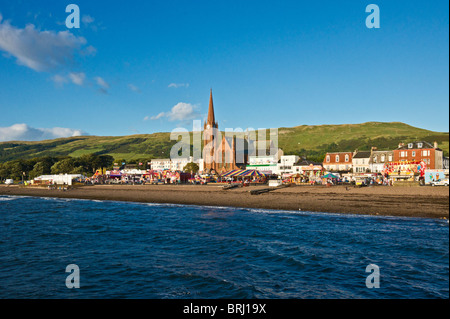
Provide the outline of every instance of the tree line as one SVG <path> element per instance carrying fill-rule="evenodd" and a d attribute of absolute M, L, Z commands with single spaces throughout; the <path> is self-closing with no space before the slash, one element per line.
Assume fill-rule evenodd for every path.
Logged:
<path fill-rule="evenodd" d="M 109 155 L 103 155 L 89 154 L 78 157 L 61 156 L 55 157 L 46 157 L 27 159 L 21 159 L 0 163 L 0 180 L 9 179 L 19 180 L 24 179 L 33 179 L 41 175 L 58 174 L 82 174 L 88 176 L 93 175 L 97 169 L 112 169 L 114 161 L 113 157 Z"/>

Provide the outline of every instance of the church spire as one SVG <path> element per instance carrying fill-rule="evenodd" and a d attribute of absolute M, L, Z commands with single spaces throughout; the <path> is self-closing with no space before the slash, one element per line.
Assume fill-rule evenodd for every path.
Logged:
<path fill-rule="evenodd" d="M 208 115 L 206 124 L 211 126 L 212 127 L 217 127 L 217 123 L 215 121 L 214 108 L 213 104 L 212 89 L 210 91 L 210 95 L 209 106 Z"/>

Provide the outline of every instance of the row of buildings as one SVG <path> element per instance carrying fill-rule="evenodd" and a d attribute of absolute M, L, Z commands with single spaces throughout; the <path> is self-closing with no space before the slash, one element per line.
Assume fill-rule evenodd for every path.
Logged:
<path fill-rule="evenodd" d="M 385 170 L 386 164 L 390 163 L 413 162 L 423 162 L 428 169 L 449 169 L 449 158 L 443 156 L 443 151 L 439 149 L 437 143 L 431 144 L 425 141 L 405 144 L 401 143 L 395 150 L 378 150 L 375 146 L 369 151 L 339 152 L 330 152 L 326 154 L 324 159 L 321 163 L 306 160 L 296 155 L 284 155 L 281 149 L 277 154 L 270 156 L 249 156 L 247 165 L 245 165 L 245 169 L 255 169 L 268 174 L 284 175 L 301 173 L 310 170 L 312 166 L 315 170 L 322 168 L 327 172 L 354 173 L 352 174 L 367 173 L 378 173 L 382 174 Z M 182 170 L 189 163 L 194 162 L 199 165 L 200 171 L 204 171 L 205 167 L 203 159 L 195 160 L 192 157 L 180 159 L 153 159 L 148 164 L 154 170 Z"/>
<path fill-rule="evenodd" d="M 204 125 L 203 135 L 205 148 L 201 159 L 186 158 L 176 159 L 154 159 L 149 162 L 147 168 L 157 171 L 161 170 L 182 171 L 187 164 L 193 162 L 198 164 L 200 172 L 208 174 L 220 174 L 233 169 L 255 169 L 263 173 L 284 176 L 296 174 L 303 174 L 307 176 L 314 176 L 318 171 L 335 173 L 350 176 L 369 174 L 377 174 L 386 175 L 387 167 L 394 165 L 401 166 L 404 170 L 409 165 L 419 165 L 428 169 L 449 169 L 449 159 L 443 155 L 443 151 L 439 148 L 437 143 L 431 144 L 425 141 L 418 141 L 405 144 L 401 142 L 395 150 L 379 150 L 374 146 L 370 151 L 332 152 L 326 154 L 322 163 L 312 162 L 295 155 L 284 155 L 283 151 L 274 146 L 272 140 L 262 141 L 266 150 L 272 150 L 271 155 L 261 156 L 251 156 L 250 148 L 257 149 L 260 142 L 246 140 L 246 145 L 243 155 L 237 146 L 236 137 L 222 137 L 221 141 L 214 141 L 214 130 L 218 130 L 218 123 L 215 118 L 212 91 L 210 93 L 208 115 Z M 215 150 L 217 146 L 221 150 Z M 390 172 L 396 170 L 391 168 Z"/>
<path fill-rule="evenodd" d="M 444 156 L 442 149 L 439 148 L 437 142 L 431 143 L 424 141 L 417 141 L 408 143 L 400 143 L 396 149 L 392 150 L 378 150 L 375 146 L 369 151 L 337 152 L 327 153 L 323 161 L 323 166 L 326 170 L 334 172 L 351 172 L 355 174 L 362 173 L 384 173 L 387 164 L 393 163 L 401 165 L 403 163 L 423 163 L 427 169 L 449 169 L 449 158 Z"/>

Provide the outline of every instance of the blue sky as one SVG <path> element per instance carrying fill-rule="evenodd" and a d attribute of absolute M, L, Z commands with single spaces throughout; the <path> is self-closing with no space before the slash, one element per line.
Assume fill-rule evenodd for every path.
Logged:
<path fill-rule="evenodd" d="M 242 127 L 265 128 L 304 125 L 359 123 L 370 121 L 398 121 L 434 131 L 449 132 L 449 1 L 319 1 L 266 1 L 262 0 L 190 1 L 12 1 L 0 0 L 0 140 L 17 139 L 36 139 L 79 134 L 104 135 L 126 135 L 138 133 L 168 132 L 179 126 L 192 130 L 192 119 L 203 119 L 207 112 L 210 87 L 213 91 L 216 117 L 220 129 Z M 80 29 L 68 29 L 64 23 L 68 14 L 65 9 L 69 3 L 78 4 L 81 15 Z M 379 5 L 381 28 L 367 29 L 365 7 L 371 3 Z"/>

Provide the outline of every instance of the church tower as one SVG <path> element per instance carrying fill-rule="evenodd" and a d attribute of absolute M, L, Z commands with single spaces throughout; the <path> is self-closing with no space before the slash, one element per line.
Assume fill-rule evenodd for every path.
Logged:
<path fill-rule="evenodd" d="M 204 147 L 209 145 L 209 148 L 204 148 L 203 156 L 205 168 L 208 172 L 217 170 L 215 156 L 215 144 L 217 144 L 214 140 L 215 130 L 218 130 L 218 124 L 215 120 L 213 100 L 212 93 L 212 88 L 210 92 L 208 115 L 206 122 L 204 124 Z"/>
<path fill-rule="evenodd" d="M 230 138 L 225 136 L 220 137 L 221 135 L 218 129 L 218 124 L 215 119 L 212 92 L 211 88 L 210 95 L 208 117 L 204 124 L 203 141 L 204 142 L 203 155 L 204 170 L 208 173 L 214 173 L 219 174 L 229 170 L 238 168 L 236 164 L 236 148 L 235 137 Z M 215 138 L 222 139 L 216 142 Z"/>
<path fill-rule="evenodd" d="M 205 122 L 204 127 L 205 131 L 207 129 L 214 128 L 218 128 L 218 123 L 216 122 L 215 121 L 214 109 L 212 93 L 212 89 L 211 88 L 210 93 L 209 105 L 207 121 Z"/>

